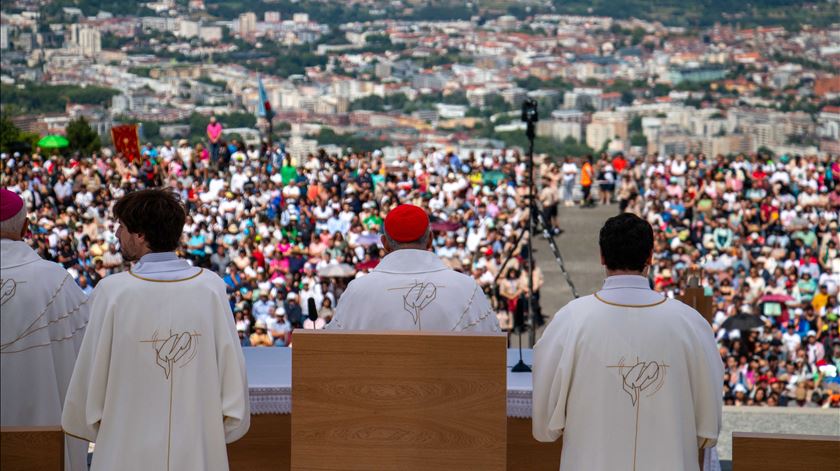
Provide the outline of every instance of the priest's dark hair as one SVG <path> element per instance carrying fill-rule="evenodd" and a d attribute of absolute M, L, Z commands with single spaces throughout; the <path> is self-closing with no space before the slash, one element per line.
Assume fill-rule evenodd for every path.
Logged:
<path fill-rule="evenodd" d="M 118 200 L 113 207 L 114 216 L 129 232 L 143 235 L 150 249 L 154 252 L 167 252 L 176 250 L 179 246 L 186 217 L 186 212 L 177 193 L 167 188 L 154 188 L 130 192 Z"/>
<path fill-rule="evenodd" d="M 599 239 L 600 250 L 608 270 L 624 270 L 642 272 L 653 251 L 654 237 L 652 228 L 650 224 L 633 213 L 624 213 L 608 219 L 600 230 Z"/>

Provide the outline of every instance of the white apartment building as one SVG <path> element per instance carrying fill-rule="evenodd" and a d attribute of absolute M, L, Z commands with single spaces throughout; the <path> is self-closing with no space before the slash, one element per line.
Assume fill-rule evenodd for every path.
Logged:
<path fill-rule="evenodd" d="M 549 120 L 542 120 L 537 123 L 536 130 L 537 137 L 548 137 L 558 141 L 563 141 L 570 137 L 579 143 L 582 138 L 582 126 L 580 122 L 574 122 L 551 119 Z"/>
<path fill-rule="evenodd" d="M 200 23 L 196 21 L 186 20 L 181 20 L 179 26 L 178 32 L 178 36 L 189 39 L 199 36 L 199 34 L 201 27 Z"/>
<path fill-rule="evenodd" d="M 607 140 L 611 141 L 618 140 L 623 141 L 627 139 L 628 135 L 628 122 L 623 113 L 615 112 L 597 112 L 592 115 L 592 122 L 586 127 L 586 144 L 593 149 L 597 150 L 601 148 Z"/>
<path fill-rule="evenodd" d="M 207 42 L 217 42 L 221 41 L 222 37 L 222 28 L 219 26 L 201 26 L 199 33 L 199 37 L 202 41 Z"/>
<path fill-rule="evenodd" d="M 77 48 L 82 55 L 86 57 L 93 57 L 101 52 L 101 35 L 98 29 L 86 25 L 76 24 L 70 25 L 70 37 L 68 41 L 70 48 Z"/>
<path fill-rule="evenodd" d="M 239 31 L 240 36 L 246 37 L 247 36 L 252 36 L 256 32 L 256 28 L 257 18 L 255 12 L 247 12 L 239 15 L 238 23 Z"/>

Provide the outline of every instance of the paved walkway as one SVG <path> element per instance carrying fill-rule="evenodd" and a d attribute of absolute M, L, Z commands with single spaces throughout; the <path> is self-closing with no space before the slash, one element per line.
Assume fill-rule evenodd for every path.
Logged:
<path fill-rule="evenodd" d="M 600 287 L 604 278 L 604 271 L 600 263 L 598 243 L 598 232 L 606 219 L 618 213 L 618 209 L 616 205 L 588 209 L 561 207 L 558 224 L 566 231 L 555 239 L 567 269 L 579 295 L 584 296 L 592 293 Z M 535 262 L 544 271 L 545 283 L 541 292 L 541 304 L 544 313 L 551 319 L 558 310 L 574 298 L 572 293 L 546 239 L 537 234 L 535 246 Z M 523 346 L 530 346 L 527 336 L 523 334 Z M 518 346 L 518 342 L 514 334 L 511 339 L 512 346 Z M 537 333 L 537 340 L 542 332 L 540 328 Z"/>

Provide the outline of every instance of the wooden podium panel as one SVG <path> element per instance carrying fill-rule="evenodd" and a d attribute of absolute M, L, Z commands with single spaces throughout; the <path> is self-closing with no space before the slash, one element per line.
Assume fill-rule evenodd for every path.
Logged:
<path fill-rule="evenodd" d="M 503 334 L 394 333 L 310 331 L 295 332 L 292 366 L 292 470 L 503 470 L 506 466 L 506 338 Z"/>
<path fill-rule="evenodd" d="M 835 470 L 840 469 L 840 436 L 795 435 L 787 434 L 752 433 L 734 432 L 732 438 L 733 445 L 732 454 L 733 471 L 778 471 L 801 470 Z"/>
<path fill-rule="evenodd" d="M 286 471 L 290 470 L 291 426 L 291 416 L 287 414 L 261 414 L 252 416 L 249 431 L 239 440 L 227 445 L 229 469 L 233 471 Z"/>
<path fill-rule="evenodd" d="M 562 437 L 555 442 L 547 443 L 537 441 L 532 434 L 532 420 L 528 418 L 508 418 L 508 440 L 507 445 L 508 461 L 507 470 L 512 471 L 520 470 L 537 471 L 557 471 L 560 467 L 562 447 Z"/>
<path fill-rule="evenodd" d="M 4 471 L 55 471 L 64 470 L 64 434 L 60 426 L 48 427 L 0 427 L 0 468 Z"/>
<path fill-rule="evenodd" d="M 684 290 L 684 294 L 677 298 L 682 302 L 698 311 L 710 324 L 712 324 L 714 313 L 713 299 L 709 296 L 706 296 L 703 288 L 699 287 L 689 287 Z"/>

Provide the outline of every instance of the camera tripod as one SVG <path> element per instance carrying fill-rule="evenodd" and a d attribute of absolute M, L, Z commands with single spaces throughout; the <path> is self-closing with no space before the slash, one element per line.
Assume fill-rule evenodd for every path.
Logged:
<path fill-rule="evenodd" d="M 534 267 L 533 250 L 534 246 L 533 239 L 535 231 L 541 227 L 558 264 L 575 298 L 579 297 L 576 289 L 567 270 L 562 256 L 554 238 L 553 229 L 547 220 L 535 196 L 534 165 L 534 153 L 535 125 L 538 120 L 538 113 L 536 100 L 528 99 L 523 103 L 521 120 L 526 123 L 526 135 L 529 141 L 529 147 L 527 157 L 527 178 L 528 190 L 527 201 L 529 217 L 526 227 L 521 229 L 514 242 L 513 250 L 503 262 L 498 273 L 494 279 L 494 285 L 498 287 L 498 279 L 511 259 L 516 255 L 515 250 L 520 244 L 526 233 L 528 234 L 528 253 L 527 264 L 528 280 L 527 303 L 531 320 L 530 337 L 530 343 L 532 348 L 536 341 L 536 329 L 542 319 L 538 319 L 536 302 L 534 298 L 533 275 Z M 531 371 L 530 367 L 523 362 L 521 353 L 522 345 L 521 338 L 525 325 L 524 315 L 514 317 L 514 328 L 519 334 L 520 361 L 513 367 L 512 372 L 524 372 Z"/>

